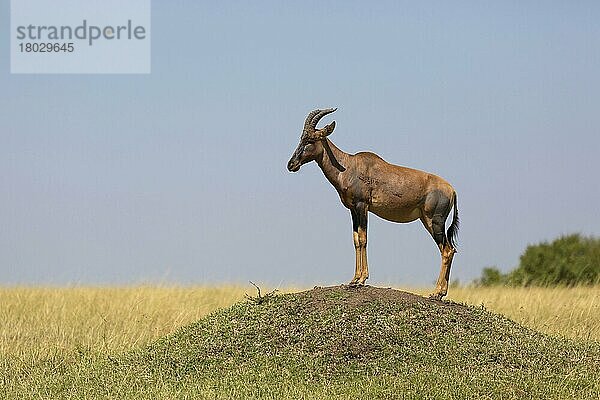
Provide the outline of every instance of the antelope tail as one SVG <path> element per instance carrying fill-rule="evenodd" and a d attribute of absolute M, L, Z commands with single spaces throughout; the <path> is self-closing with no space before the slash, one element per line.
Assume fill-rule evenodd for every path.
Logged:
<path fill-rule="evenodd" d="M 447 236 L 449 243 L 452 247 L 452 248 L 456 249 L 457 245 L 456 243 L 457 241 L 459 226 L 459 220 L 457 204 L 457 197 L 456 192 L 454 192 L 453 205 L 454 210 L 452 222 L 447 231 Z"/>

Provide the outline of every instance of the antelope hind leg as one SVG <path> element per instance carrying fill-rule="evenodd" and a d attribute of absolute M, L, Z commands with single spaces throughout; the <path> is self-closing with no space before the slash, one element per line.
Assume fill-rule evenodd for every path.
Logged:
<path fill-rule="evenodd" d="M 441 267 L 435 290 L 430 296 L 430 298 L 441 300 L 447 294 L 450 271 L 452 261 L 455 250 L 450 244 L 445 233 L 445 221 L 449 213 L 449 201 L 441 201 L 439 197 L 433 200 L 437 200 L 430 205 L 429 216 L 425 215 L 421 219 L 424 225 L 438 246 L 441 256 Z"/>
<path fill-rule="evenodd" d="M 441 300 L 447 293 L 450 273 L 452 261 L 456 250 L 450 246 L 450 244 L 446 243 L 440 247 L 441 259 L 442 257 L 440 274 L 437 281 L 435 290 L 430 296 L 430 298 Z"/>

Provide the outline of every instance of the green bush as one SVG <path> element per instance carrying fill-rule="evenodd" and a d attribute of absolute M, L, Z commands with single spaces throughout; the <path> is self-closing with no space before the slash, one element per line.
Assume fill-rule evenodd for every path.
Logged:
<path fill-rule="evenodd" d="M 506 275 L 502 274 L 497 267 L 494 266 L 490 267 L 486 267 L 482 270 L 482 274 L 480 278 L 475 281 L 476 286 L 494 286 L 502 284 L 506 282 Z"/>
<path fill-rule="evenodd" d="M 578 233 L 560 237 L 551 242 L 544 242 L 534 245 L 529 245 L 521 256 L 519 266 L 508 274 L 503 274 L 495 267 L 484 268 L 482 276 L 475 284 L 486 286 L 505 283 L 514 286 L 538 286 L 561 285 L 593 284 L 600 283 L 600 238 L 584 237 Z"/>

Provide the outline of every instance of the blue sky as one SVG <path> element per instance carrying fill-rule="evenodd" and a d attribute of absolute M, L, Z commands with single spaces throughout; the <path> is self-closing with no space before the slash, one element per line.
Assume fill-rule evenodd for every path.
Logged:
<path fill-rule="evenodd" d="M 461 219 L 460 252 L 455 258 L 451 277 L 466 283 L 479 275 L 482 266 L 496 265 L 503 270 L 513 269 L 524 246 L 571 232 L 600 235 L 598 156 L 600 149 L 600 2 L 585 2 L 308 2 L 292 5 L 281 2 L 152 2 L 152 73 L 148 75 L 10 75 L 9 70 L 9 3 L 1 4 L 0 79 L 0 222 L 0 284 L 121 284 L 151 282 L 194 284 L 247 281 L 282 286 L 349 282 L 355 268 L 350 216 L 315 164 L 304 166 L 298 174 L 287 173 L 286 162 L 297 144 L 305 116 L 314 107 L 336 107 L 337 128 L 331 138 L 345 152 L 374 151 L 391 162 L 433 172 L 449 180 L 458 191 Z M 395 225 L 371 215 L 369 223 L 369 259 L 372 285 L 431 285 L 439 271 L 439 252 L 419 222 Z"/>

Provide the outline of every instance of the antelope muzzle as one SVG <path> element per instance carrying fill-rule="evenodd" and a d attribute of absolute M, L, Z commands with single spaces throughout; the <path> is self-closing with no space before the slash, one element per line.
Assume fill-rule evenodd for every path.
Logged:
<path fill-rule="evenodd" d="M 300 161 L 294 156 L 292 156 L 287 165 L 287 167 L 288 171 L 292 172 L 296 172 L 300 169 L 301 165 Z"/>

